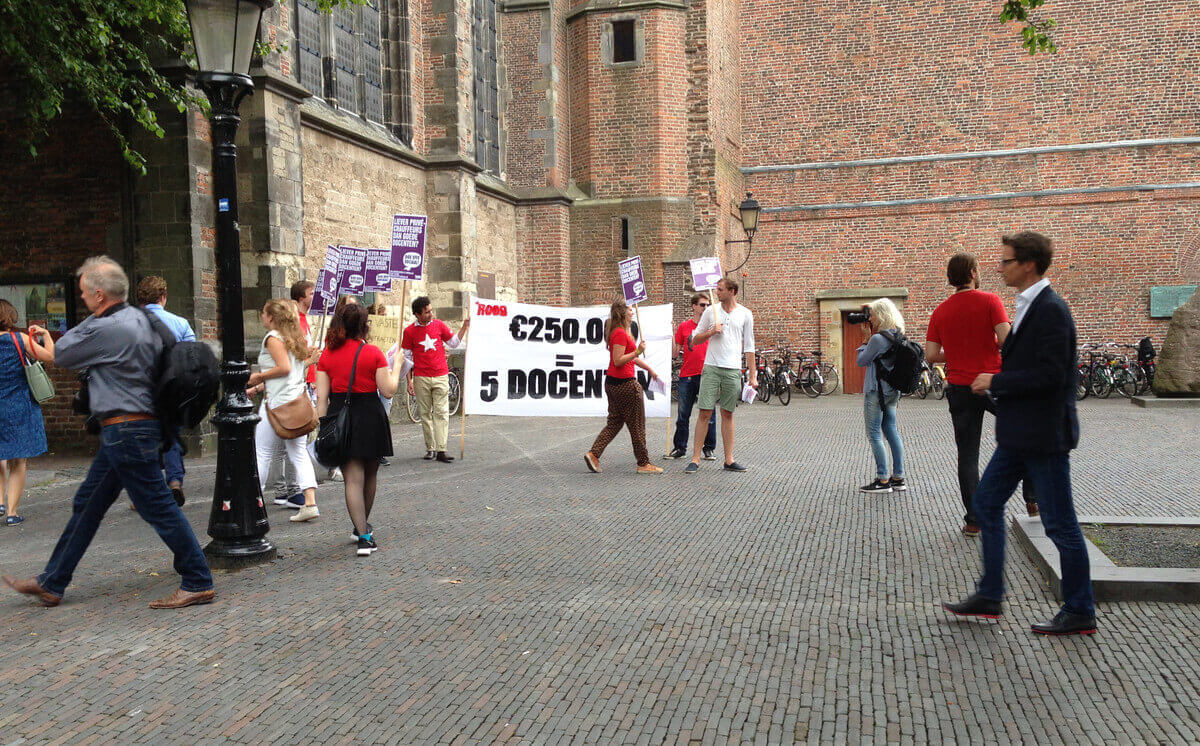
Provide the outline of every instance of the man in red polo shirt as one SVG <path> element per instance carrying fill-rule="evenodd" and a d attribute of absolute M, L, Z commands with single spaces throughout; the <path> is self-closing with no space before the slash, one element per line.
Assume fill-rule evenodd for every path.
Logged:
<path fill-rule="evenodd" d="M 699 384 L 707 350 L 708 341 L 692 346 L 691 337 L 704 311 L 711 303 L 707 294 L 696 293 L 691 297 L 692 318 L 685 321 L 678 327 L 674 339 L 674 355 L 683 354 L 683 362 L 680 372 L 678 390 L 678 411 L 672 451 L 665 456 L 669 459 L 678 459 L 686 456 L 690 428 L 690 416 L 699 393 Z M 716 417 L 710 419 L 703 449 L 703 459 L 715 461 L 716 431 Z"/>
<path fill-rule="evenodd" d="M 469 318 L 464 322 L 458 335 L 454 334 L 443 321 L 434 318 L 432 304 L 428 297 L 422 296 L 413 301 L 412 308 L 416 321 L 405 329 L 402 336 L 401 349 L 406 360 L 413 366 L 407 377 L 408 394 L 416 397 L 427 450 L 424 459 L 448 463 L 455 460 L 445 452 L 448 434 L 449 402 L 448 366 L 445 351 L 446 347 L 457 348 L 468 330 Z"/>
<path fill-rule="evenodd" d="M 973 499 L 979 479 L 979 451 L 984 411 L 995 414 L 995 406 L 989 397 L 972 393 L 971 384 L 979 374 L 997 374 L 1001 368 L 1000 348 L 1012 327 L 999 295 L 979 290 L 978 262 L 975 256 L 967 253 L 957 253 L 948 261 L 946 278 L 956 291 L 935 309 L 930 318 L 925 349 L 929 363 L 944 362 L 947 368 L 946 396 L 952 421 L 958 454 L 958 476 L 965 513 L 962 534 L 971 537 L 978 536 L 979 530 L 973 507 Z M 1022 483 L 1027 509 L 1031 516 L 1039 513 L 1027 483 Z"/>

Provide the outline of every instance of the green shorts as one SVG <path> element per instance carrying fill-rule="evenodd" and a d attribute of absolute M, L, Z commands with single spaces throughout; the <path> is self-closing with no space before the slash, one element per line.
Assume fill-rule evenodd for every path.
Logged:
<path fill-rule="evenodd" d="M 705 410 L 715 410 L 719 404 L 721 409 L 732 413 L 741 401 L 742 385 L 741 369 L 727 368 L 709 365 L 704 365 L 702 372 L 698 400 L 698 408 Z"/>

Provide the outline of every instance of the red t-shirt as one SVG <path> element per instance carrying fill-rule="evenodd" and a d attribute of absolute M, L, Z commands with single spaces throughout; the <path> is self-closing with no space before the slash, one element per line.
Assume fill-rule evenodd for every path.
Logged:
<path fill-rule="evenodd" d="M 405 329 L 402 338 L 401 349 L 411 351 L 413 358 L 413 376 L 432 377 L 447 375 L 449 371 L 445 353 L 444 342 L 453 338 L 454 334 L 445 323 L 438 319 L 433 319 L 428 325 L 420 326 L 414 322 Z"/>
<path fill-rule="evenodd" d="M 311 346 L 314 342 L 311 338 L 310 326 L 306 314 L 301 312 L 299 315 L 299 324 L 306 338 L 307 343 Z M 315 366 L 309 366 L 306 373 L 306 382 L 310 384 L 315 384 L 316 369 Z"/>
<path fill-rule="evenodd" d="M 940 304 L 931 315 L 926 340 L 942 345 L 947 362 L 947 381 L 956 385 L 970 385 L 979 373 L 1000 373 L 1001 357 L 994 326 L 1010 321 L 1000 297 L 992 293 L 976 290 L 955 293 Z"/>
<path fill-rule="evenodd" d="M 621 344 L 624 348 L 624 355 L 636 349 L 637 343 L 625 329 L 618 327 L 611 334 L 608 345 L 610 353 L 610 364 L 606 372 L 609 377 L 626 379 L 635 377 L 635 369 L 634 358 L 619 368 L 615 366 L 614 347 Z"/>
<path fill-rule="evenodd" d="M 680 325 L 675 336 L 675 341 L 683 351 L 683 361 L 680 372 L 680 377 L 688 377 L 702 374 L 708 344 L 707 340 L 689 349 L 689 339 L 697 327 L 697 321 L 690 319 Z"/>
<path fill-rule="evenodd" d="M 335 350 L 327 349 L 323 351 L 316 366 L 317 370 L 324 372 L 331 378 L 331 393 L 347 393 L 350 374 L 360 343 L 355 340 L 348 340 Z M 358 358 L 353 393 L 372 393 L 377 391 L 376 372 L 379 368 L 387 368 L 387 362 L 383 352 L 375 345 L 365 344 Z"/>

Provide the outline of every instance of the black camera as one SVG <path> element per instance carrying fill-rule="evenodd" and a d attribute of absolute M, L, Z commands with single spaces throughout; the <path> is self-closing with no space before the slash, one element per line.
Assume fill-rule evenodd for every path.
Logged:
<path fill-rule="evenodd" d="M 870 323 L 870 312 L 869 307 L 865 306 L 859 311 L 847 314 L 847 320 L 852 324 Z"/>

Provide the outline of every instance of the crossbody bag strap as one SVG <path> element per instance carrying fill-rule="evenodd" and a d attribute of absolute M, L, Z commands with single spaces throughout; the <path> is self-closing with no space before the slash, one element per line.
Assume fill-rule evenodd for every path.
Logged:
<path fill-rule="evenodd" d="M 365 342 L 361 342 L 359 348 L 356 352 L 353 362 L 348 387 L 346 394 L 349 396 L 352 392 L 354 382 L 355 382 L 357 363 L 360 354 L 365 346 Z"/>
<path fill-rule="evenodd" d="M 19 338 L 15 332 L 10 332 L 10 336 L 13 338 L 14 344 L 17 349 L 20 360 L 23 368 L 28 366 L 23 347 L 20 342 Z"/>

